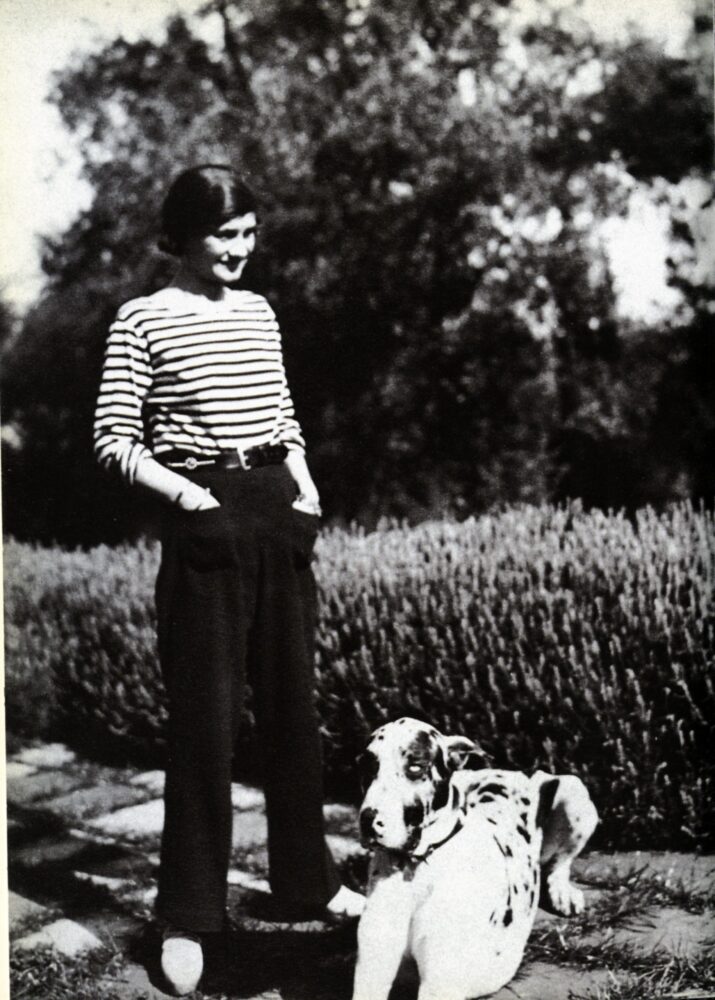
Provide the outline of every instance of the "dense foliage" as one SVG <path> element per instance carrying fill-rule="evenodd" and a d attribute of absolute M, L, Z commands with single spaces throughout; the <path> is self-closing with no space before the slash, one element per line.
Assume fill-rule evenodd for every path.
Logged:
<path fill-rule="evenodd" d="M 246 280 L 269 297 L 282 322 L 290 380 L 328 512 L 348 519 L 485 510 L 494 504 L 581 496 L 588 505 L 626 506 L 715 493 L 710 451 L 715 435 L 708 312 L 711 289 L 693 265 L 693 231 L 678 203 L 680 180 L 700 177 L 710 167 L 708 59 L 671 57 L 640 39 L 605 44 L 583 25 L 538 3 L 531 21 L 513 17 L 510 1 L 406 0 L 212 0 L 197 20 L 172 19 L 162 42 L 116 40 L 58 75 L 54 101 L 80 144 L 94 200 L 65 234 L 45 242 L 46 292 L 5 354 L 6 527 L 19 537 L 87 544 L 124 538 L 147 520 L 141 498 L 104 487 L 90 452 L 92 414 L 107 325 L 120 302 L 166 281 L 171 265 L 155 248 L 156 215 L 168 176 L 197 161 L 231 160 L 244 169 L 264 200 L 260 247 Z M 634 190 L 663 205 L 673 225 L 672 280 L 682 292 L 681 305 L 654 324 L 629 321 L 617 312 L 613 281 L 599 237 L 602 220 L 622 215 Z M 220 30 L 210 45 L 200 33 L 208 24 Z M 707 13 L 696 24 L 703 38 L 709 29 Z"/>
<path fill-rule="evenodd" d="M 427 718 L 445 732 L 476 736 L 500 766 L 575 772 L 588 783 L 601 814 L 600 842 L 619 846 L 713 846 L 713 773 L 709 758 L 715 720 L 713 665 L 715 650 L 715 526 L 711 515 L 683 503 L 660 516 L 645 508 L 633 519 L 583 509 L 523 506 L 464 522 L 432 521 L 415 528 L 385 525 L 375 532 L 328 530 L 319 541 L 317 566 L 322 606 L 316 667 L 318 701 L 332 786 L 351 793 L 354 761 L 372 727 L 404 714 Z M 11 543 L 6 552 L 8 612 L 7 697 L 9 729 L 30 732 L 48 723 L 74 740 L 117 741 L 129 752 L 158 753 L 165 710 L 154 650 L 152 585 L 158 554 L 152 546 L 68 552 Z"/>

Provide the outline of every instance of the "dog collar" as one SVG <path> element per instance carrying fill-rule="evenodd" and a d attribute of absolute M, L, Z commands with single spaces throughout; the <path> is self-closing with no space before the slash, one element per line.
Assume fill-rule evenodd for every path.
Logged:
<path fill-rule="evenodd" d="M 458 819 L 455 825 L 449 833 L 441 840 L 430 845 L 423 854 L 405 854 L 402 866 L 402 870 L 407 880 L 412 879 L 419 864 L 427 862 L 430 856 L 462 830 L 463 826 L 462 820 Z"/>

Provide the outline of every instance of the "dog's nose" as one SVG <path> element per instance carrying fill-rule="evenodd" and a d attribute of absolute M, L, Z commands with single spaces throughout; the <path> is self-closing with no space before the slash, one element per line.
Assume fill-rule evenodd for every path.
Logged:
<path fill-rule="evenodd" d="M 360 813 L 360 832 L 363 840 L 369 840 L 373 833 L 383 824 L 377 818 L 377 811 L 371 808 L 367 808 Z"/>

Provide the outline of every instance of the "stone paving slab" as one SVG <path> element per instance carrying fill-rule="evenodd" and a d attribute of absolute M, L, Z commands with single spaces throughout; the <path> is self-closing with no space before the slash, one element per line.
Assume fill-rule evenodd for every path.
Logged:
<path fill-rule="evenodd" d="M 154 903 L 158 895 L 158 887 L 153 886 L 137 892 L 136 901 L 145 907 L 153 906 Z"/>
<path fill-rule="evenodd" d="M 107 876 L 76 870 L 72 873 L 74 878 L 81 882 L 89 884 L 97 888 L 105 889 L 117 895 L 131 891 L 135 886 L 133 880 L 112 876 Z"/>
<path fill-rule="evenodd" d="M 98 984 L 112 990 L 120 1000 L 170 1000 L 170 994 L 164 993 L 151 982 L 145 969 L 135 963 L 128 963 L 122 970 L 119 977 L 101 979 Z"/>
<path fill-rule="evenodd" d="M 358 809 L 356 807 L 341 803 L 334 803 L 330 804 L 326 804 L 324 808 L 324 814 L 327 821 L 334 822 L 334 821 L 344 823 L 350 822 L 354 824 L 354 828 L 357 832 L 358 826 Z"/>
<path fill-rule="evenodd" d="M 105 836 L 121 838 L 129 842 L 135 842 L 150 838 L 160 838 L 164 819 L 164 804 L 161 798 L 115 810 L 93 818 L 85 826 Z M 247 805 L 258 801 L 258 796 L 254 794 L 255 790 L 235 786 L 233 794 L 234 806 L 240 814 L 233 823 L 233 849 L 248 849 L 265 843 L 267 838 L 267 826 L 265 814 Z M 361 849 L 356 837 L 347 837 L 337 834 L 328 834 L 328 840 L 340 859 L 359 853 Z"/>
<path fill-rule="evenodd" d="M 64 767 L 77 759 L 76 754 L 65 745 L 60 743 L 50 743 L 24 749 L 13 755 L 12 760 L 31 766 L 52 769 Z"/>
<path fill-rule="evenodd" d="M 357 809 L 341 804 L 329 804 L 324 806 L 324 814 L 326 831 L 330 834 L 353 840 L 358 845 L 358 813 Z"/>
<path fill-rule="evenodd" d="M 37 768 L 17 761 L 11 761 L 6 764 L 5 772 L 7 781 L 18 781 L 28 777 L 36 772 Z"/>
<path fill-rule="evenodd" d="M 265 798 L 263 792 L 256 788 L 237 783 L 233 783 L 231 791 L 232 808 L 239 810 L 265 810 Z"/>
<path fill-rule="evenodd" d="M 327 834 L 326 839 L 336 861 L 340 863 L 350 857 L 357 855 L 362 855 L 366 853 L 359 843 L 357 839 L 336 834 Z"/>
<path fill-rule="evenodd" d="M 237 886 L 254 891 L 268 894 L 270 891 L 270 886 L 267 880 L 251 874 L 240 869 L 232 868 L 228 871 L 227 882 L 229 886 Z"/>
<path fill-rule="evenodd" d="M 613 982 L 612 976 L 605 970 L 584 970 L 575 967 L 557 966 L 542 962 L 536 962 L 527 966 L 507 985 L 492 996 L 492 1000 L 569 1000 L 575 994 L 585 994 Z"/>
<path fill-rule="evenodd" d="M 14 942 L 14 948 L 24 950 L 42 947 L 51 947 L 67 957 L 75 957 L 80 954 L 103 947 L 102 943 L 97 937 L 84 927 L 72 920 L 63 918 L 43 927 L 39 930 L 23 937 Z"/>
<path fill-rule="evenodd" d="M 254 811 L 242 812 L 234 821 L 232 835 L 232 846 L 234 850 L 247 850 L 267 844 L 267 821 L 264 814 Z"/>
<path fill-rule="evenodd" d="M 624 879 L 631 873 L 645 869 L 644 875 L 651 877 L 655 876 L 663 880 L 664 884 L 676 888 L 682 886 L 688 891 L 699 891 L 715 885 L 715 855 L 698 855 L 674 852 L 630 851 L 614 854 L 599 852 L 592 852 L 575 860 L 573 869 L 577 879 L 585 881 L 597 881 L 606 878 Z"/>
<path fill-rule="evenodd" d="M 155 796 L 163 795 L 165 780 L 165 772 L 162 770 L 151 770 L 153 771 L 144 772 L 134 775 L 130 780 L 130 784 L 141 786 L 152 792 Z"/>
<path fill-rule="evenodd" d="M 131 842 L 150 837 L 159 837 L 162 831 L 164 818 L 164 804 L 162 799 L 153 799 L 147 802 L 119 809 L 92 819 L 86 825 L 90 828 L 103 834 L 115 837 L 121 837 Z"/>
<path fill-rule="evenodd" d="M 130 846 L 118 845 L 114 842 L 115 854 L 102 857 L 101 853 L 95 857 L 88 855 L 81 859 L 81 863 L 75 866 L 75 870 L 85 875 L 94 874 L 106 877 L 113 877 L 140 882 L 144 882 L 155 875 L 155 870 L 158 864 L 158 856 L 148 854 L 141 849 L 137 850 Z"/>
<path fill-rule="evenodd" d="M 10 891 L 8 895 L 8 905 L 9 931 L 11 936 L 20 932 L 28 923 L 43 920 L 49 920 L 51 911 L 46 907 L 22 896 L 17 893 Z"/>
<path fill-rule="evenodd" d="M 73 861 L 92 846 L 91 841 L 74 836 L 70 835 L 60 840 L 55 837 L 47 837 L 33 842 L 13 851 L 12 863 L 20 867 L 31 868 L 59 864 Z"/>
<path fill-rule="evenodd" d="M 85 825 L 102 835 L 120 838 L 130 843 L 144 840 L 148 838 L 160 838 L 164 820 L 164 804 L 162 799 L 156 799 L 141 804 L 127 807 L 92 819 Z M 246 849 L 265 843 L 267 838 L 267 826 L 265 814 L 250 810 L 242 812 L 233 829 L 233 848 Z"/>
<path fill-rule="evenodd" d="M 67 820 L 80 820 L 93 817 L 147 800 L 147 792 L 146 788 L 117 784 L 103 783 L 89 788 L 80 788 L 42 803 L 45 808 Z"/>
<path fill-rule="evenodd" d="M 68 793 L 86 783 L 86 778 L 80 773 L 69 771 L 39 771 L 27 777 L 8 780 L 7 785 L 7 799 L 9 804 L 23 806 Z"/>
<path fill-rule="evenodd" d="M 612 942 L 617 948 L 628 947 L 640 952 L 666 951 L 671 954 L 689 958 L 709 952 L 715 945 L 715 911 L 707 911 L 703 914 L 693 914 L 674 907 L 658 907 L 635 918 L 628 925 L 615 928 L 608 928 L 583 937 L 581 943 L 588 945 L 603 941 Z"/>

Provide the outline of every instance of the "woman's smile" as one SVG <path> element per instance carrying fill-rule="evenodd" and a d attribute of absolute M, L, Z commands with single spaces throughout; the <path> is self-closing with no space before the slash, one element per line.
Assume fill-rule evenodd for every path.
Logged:
<path fill-rule="evenodd" d="M 240 279 L 248 259 L 255 247 L 256 240 L 257 222 L 255 213 L 251 212 L 228 219 L 215 229 L 204 235 L 194 237 L 187 241 L 183 250 L 181 262 L 181 274 L 194 280 L 191 282 L 213 286 L 220 285 L 231 285 Z"/>
<path fill-rule="evenodd" d="M 247 262 L 247 257 L 230 257 L 226 258 L 221 258 L 214 266 L 213 271 L 216 277 L 220 279 L 223 277 L 223 272 L 227 272 L 232 280 L 237 280 L 242 273 Z"/>

